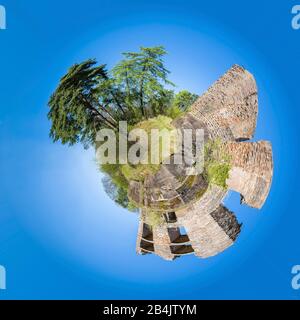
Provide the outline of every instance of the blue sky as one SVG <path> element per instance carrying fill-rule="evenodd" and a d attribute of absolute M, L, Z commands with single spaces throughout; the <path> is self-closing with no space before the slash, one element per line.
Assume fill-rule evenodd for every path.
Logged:
<path fill-rule="evenodd" d="M 65 1 L 1 0 L 7 11 L 7 30 L 0 31 L 0 262 L 7 269 L 7 290 L 0 292 L 0 299 L 145 299 L 178 299 L 281 298 L 300 299 L 300 292 L 291 288 L 291 267 L 300 263 L 298 195 L 299 151 L 298 133 L 299 117 L 300 32 L 291 28 L 291 9 L 296 1 L 253 1 L 244 4 L 240 1 L 99 1 L 87 0 L 83 2 Z M 169 53 L 165 61 L 171 72 L 171 80 L 178 85 L 177 90 L 186 89 L 201 94 L 234 63 L 244 65 L 256 78 L 259 89 L 259 116 L 255 140 L 265 139 L 272 141 L 275 163 L 273 184 L 269 197 L 261 211 L 239 205 L 239 196 L 233 193 L 225 202 L 243 224 L 243 229 L 236 245 L 216 257 L 204 260 L 188 256 L 170 263 L 155 256 L 137 256 L 134 250 L 139 217 L 116 206 L 105 194 L 101 185 L 101 174 L 97 171 L 93 150 L 84 151 L 81 146 L 69 147 L 53 144 L 48 137 L 47 101 L 59 78 L 71 64 L 92 57 L 111 66 L 121 58 L 119 53 L 153 45 L 164 45 Z"/>

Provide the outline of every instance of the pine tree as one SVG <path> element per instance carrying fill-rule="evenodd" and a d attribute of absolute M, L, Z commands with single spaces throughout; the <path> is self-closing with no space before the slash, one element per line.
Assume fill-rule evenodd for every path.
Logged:
<path fill-rule="evenodd" d="M 94 142 L 97 130 L 103 127 L 108 127 L 117 130 L 117 123 L 111 110 L 106 105 L 99 102 L 98 94 L 97 92 L 100 85 L 108 80 L 107 73 L 105 69 L 105 65 L 95 66 L 96 60 L 88 60 L 78 64 L 73 65 L 65 76 L 61 79 L 58 87 L 51 97 L 49 103 L 50 110 L 48 116 L 52 123 L 50 134 L 51 138 L 55 141 L 59 140 L 64 144 L 68 144 L 72 145 L 78 142 L 82 142 L 86 146 Z"/>
<path fill-rule="evenodd" d="M 171 72 L 165 68 L 163 58 L 166 53 L 165 49 L 161 46 L 151 48 L 141 47 L 139 52 L 129 52 L 123 53 L 124 59 L 113 68 L 112 73 L 116 83 L 123 89 L 124 94 L 126 97 L 126 104 L 130 110 L 134 112 L 135 119 L 140 120 L 158 115 L 155 107 L 159 104 L 165 103 L 165 111 L 173 97 L 170 90 L 166 89 L 165 85 L 175 86 L 172 82 L 168 80 L 168 74 Z M 160 114 L 165 114 L 165 112 L 161 106 Z"/>

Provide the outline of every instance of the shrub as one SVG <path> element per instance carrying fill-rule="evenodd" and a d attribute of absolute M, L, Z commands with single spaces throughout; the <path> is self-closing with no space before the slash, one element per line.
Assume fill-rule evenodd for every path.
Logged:
<path fill-rule="evenodd" d="M 150 225 L 152 228 L 155 227 L 162 225 L 164 222 L 164 220 L 162 214 L 158 212 L 152 211 L 148 211 L 146 214 L 145 219 L 146 217 L 146 223 Z"/>
<path fill-rule="evenodd" d="M 231 167 L 230 162 L 230 157 L 225 152 L 222 143 L 219 139 L 211 140 L 206 143 L 204 149 L 204 175 L 208 183 L 217 185 L 223 188 L 227 188 L 226 181 L 229 176 L 229 172 Z"/>

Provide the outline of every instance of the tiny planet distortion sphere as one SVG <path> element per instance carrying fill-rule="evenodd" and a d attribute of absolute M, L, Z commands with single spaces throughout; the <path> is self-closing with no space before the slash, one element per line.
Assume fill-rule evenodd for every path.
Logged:
<path fill-rule="evenodd" d="M 224 206 L 223 201 L 230 189 L 241 194 L 241 203 L 257 209 L 262 207 L 269 193 L 273 172 L 272 148 L 270 142 L 266 141 L 246 142 L 254 137 L 258 110 L 257 86 L 253 75 L 240 66 L 234 65 L 200 97 L 193 104 L 188 112 L 173 121 L 172 125 L 179 130 L 188 129 L 203 129 L 205 145 L 216 146 L 226 155 L 226 164 L 227 172 L 225 184 L 212 183 L 202 174 L 192 176 L 186 174 L 187 165 L 184 163 L 180 165 L 172 163 L 172 154 L 170 163 L 161 165 L 159 170 L 154 175 L 147 175 L 143 181 L 130 181 L 128 193 L 129 198 L 140 210 L 140 216 L 136 247 L 137 253 L 143 255 L 153 253 L 167 260 L 173 260 L 184 255 L 193 254 L 198 257 L 207 258 L 218 254 L 234 244 L 241 230 L 241 226 L 233 212 Z M 159 222 L 154 224 L 150 221 L 151 213 L 155 212 L 160 218 Z M 221 171 L 224 166 L 219 164 L 211 168 Z"/>

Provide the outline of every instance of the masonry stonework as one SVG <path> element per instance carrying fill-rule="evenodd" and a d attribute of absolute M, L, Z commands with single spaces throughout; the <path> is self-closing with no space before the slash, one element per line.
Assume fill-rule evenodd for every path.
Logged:
<path fill-rule="evenodd" d="M 226 182 L 228 188 L 223 188 L 216 185 L 208 185 L 201 175 L 190 177 L 185 175 L 186 165 L 163 164 L 160 169 L 155 175 L 147 177 L 143 183 L 131 181 L 129 191 L 129 198 L 139 206 L 141 210 L 137 241 L 137 253 L 142 254 L 154 253 L 167 260 L 172 260 L 186 254 L 193 254 L 202 258 L 213 256 L 223 251 L 235 242 L 241 230 L 241 226 L 233 213 L 223 205 L 223 201 L 229 189 L 240 193 L 242 202 L 254 208 L 261 208 L 267 198 L 272 181 L 273 169 L 272 148 L 270 143 L 266 141 L 250 142 L 243 142 L 252 138 L 255 130 L 258 110 L 257 89 L 254 77 L 246 70 L 240 66 L 234 65 L 195 102 L 188 113 L 172 122 L 177 129 L 203 129 L 205 141 L 209 139 L 219 139 L 229 157 L 230 165 L 229 177 Z M 147 223 L 146 219 L 147 209 L 162 213 L 166 220 L 158 226 L 150 227 Z M 172 221 L 167 218 L 168 214 L 172 214 Z"/>

